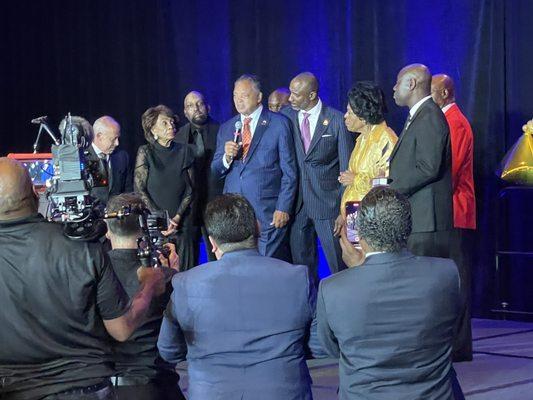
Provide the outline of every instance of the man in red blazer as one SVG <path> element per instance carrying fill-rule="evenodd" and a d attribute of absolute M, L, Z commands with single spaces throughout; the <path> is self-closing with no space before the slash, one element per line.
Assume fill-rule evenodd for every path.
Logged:
<path fill-rule="evenodd" d="M 454 240 L 452 240 L 451 256 L 457 264 L 461 280 L 461 293 L 464 298 L 464 309 L 459 322 L 459 328 L 453 351 L 454 361 L 472 361 L 472 342 L 470 320 L 470 304 L 471 276 L 470 272 L 471 246 L 473 233 L 476 228 L 476 207 L 473 174 L 473 134 L 470 124 L 455 102 L 454 82 L 449 76 L 442 74 L 432 76 L 431 92 L 433 100 L 442 110 L 449 125 L 452 154 L 452 180 L 453 190 Z"/>

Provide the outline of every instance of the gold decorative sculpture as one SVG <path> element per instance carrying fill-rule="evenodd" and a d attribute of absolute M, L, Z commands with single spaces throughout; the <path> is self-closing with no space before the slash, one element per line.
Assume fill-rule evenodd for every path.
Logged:
<path fill-rule="evenodd" d="M 502 162 L 502 170 L 501 177 L 502 179 L 511 183 L 522 185 L 533 186 L 533 119 L 526 123 L 522 128 L 524 133 L 507 153 Z"/>

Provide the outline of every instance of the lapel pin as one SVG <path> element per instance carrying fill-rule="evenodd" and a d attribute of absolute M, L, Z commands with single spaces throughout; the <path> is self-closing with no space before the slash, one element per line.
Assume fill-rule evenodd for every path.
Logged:
<path fill-rule="evenodd" d="M 329 124 L 329 120 L 327 119 L 326 118 L 323 122 L 324 127 L 325 126 L 328 126 Z"/>
<path fill-rule="evenodd" d="M 267 121 L 266 120 L 262 120 L 261 123 L 262 127 L 263 126 L 267 125 Z"/>

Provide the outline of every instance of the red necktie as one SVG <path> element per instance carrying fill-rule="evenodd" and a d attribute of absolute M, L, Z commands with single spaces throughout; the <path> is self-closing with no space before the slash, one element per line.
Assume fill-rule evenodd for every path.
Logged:
<path fill-rule="evenodd" d="M 250 123 L 252 119 L 253 118 L 247 117 L 245 118 L 244 119 L 244 124 L 242 134 L 242 143 L 243 151 L 242 156 L 243 160 L 244 160 L 248 152 L 250 145 L 252 137 L 251 134 Z"/>

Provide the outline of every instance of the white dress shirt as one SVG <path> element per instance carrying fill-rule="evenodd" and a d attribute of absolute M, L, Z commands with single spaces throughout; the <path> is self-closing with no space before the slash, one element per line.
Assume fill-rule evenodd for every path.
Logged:
<path fill-rule="evenodd" d="M 259 121 L 260 117 L 261 114 L 263 110 L 263 106 L 259 104 L 259 107 L 253 112 L 248 116 L 240 115 L 242 125 L 244 128 L 244 119 L 247 118 L 252 118 L 250 125 L 251 137 L 253 138 L 255 130 Z"/>
<path fill-rule="evenodd" d="M 455 103 L 451 103 L 447 105 L 442 108 L 442 112 L 445 114 Z"/>
<path fill-rule="evenodd" d="M 415 114 L 416 112 L 426 100 L 431 99 L 431 95 L 430 95 L 428 96 L 427 96 L 418 101 L 409 111 L 410 117 L 411 119 Z"/>
<path fill-rule="evenodd" d="M 109 161 L 109 155 L 107 154 L 105 154 L 94 144 L 94 141 L 92 144 L 93 149 L 95 152 L 98 158 L 105 158 L 106 161 Z M 104 156 L 106 157 L 102 157 L 101 154 L 104 154 Z"/>
<path fill-rule="evenodd" d="M 383 251 L 375 251 L 373 252 L 369 252 L 365 254 L 365 259 L 373 255 L 386 253 Z"/>
<path fill-rule="evenodd" d="M 319 99 L 316 105 L 311 109 L 307 111 L 301 110 L 298 112 L 298 116 L 299 126 L 301 130 L 301 128 L 304 117 L 304 113 L 310 114 L 308 118 L 310 126 L 310 135 L 311 135 L 310 139 L 312 140 L 315 132 L 318 121 L 322 108 L 322 103 L 320 99 Z"/>

